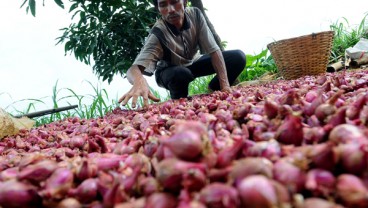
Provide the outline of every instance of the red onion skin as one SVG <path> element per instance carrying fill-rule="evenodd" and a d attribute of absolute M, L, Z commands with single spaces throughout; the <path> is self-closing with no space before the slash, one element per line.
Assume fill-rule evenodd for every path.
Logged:
<path fill-rule="evenodd" d="M 147 157 L 143 154 L 139 153 L 135 153 L 128 156 L 124 161 L 125 165 L 133 169 L 138 169 L 140 173 L 150 174 L 152 170 L 152 166 L 148 157 Z"/>
<path fill-rule="evenodd" d="M 290 105 L 290 106 L 294 104 L 296 104 L 300 102 L 300 97 L 297 91 L 298 90 L 293 89 L 289 89 L 288 91 L 281 96 L 279 100 L 278 100 L 281 105 Z"/>
<path fill-rule="evenodd" d="M 326 170 L 320 169 L 312 169 L 307 173 L 305 186 L 307 190 L 311 191 L 314 196 L 319 197 L 330 197 L 333 192 L 335 191 L 336 179 L 334 175 L 330 172 Z"/>
<path fill-rule="evenodd" d="M 115 169 L 119 168 L 124 157 L 115 155 L 116 156 L 108 157 L 103 157 L 103 154 L 102 157 L 95 158 L 91 158 L 90 161 L 91 163 L 95 163 L 97 166 L 98 171 L 104 170 L 108 170 Z"/>
<path fill-rule="evenodd" d="M 317 127 L 321 127 L 322 125 L 321 123 L 315 115 L 310 116 L 308 119 L 307 117 L 307 121 L 306 123 L 310 128 Z"/>
<path fill-rule="evenodd" d="M 195 132 L 201 135 L 205 135 L 207 134 L 207 130 L 206 126 L 202 123 L 198 121 L 192 121 L 180 120 L 176 120 L 175 123 L 175 133 L 184 132 L 190 130 Z"/>
<path fill-rule="evenodd" d="M 47 198 L 52 198 L 59 199 L 63 197 L 64 197 L 68 190 L 72 187 L 74 178 L 73 172 L 70 170 L 66 168 L 60 168 L 56 170 L 53 173 L 46 181 L 44 190 L 42 190 L 41 195 Z"/>
<path fill-rule="evenodd" d="M 69 147 L 73 149 L 74 148 L 83 149 L 84 146 L 86 142 L 88 137 L 85 135 L 81 136 L 83 135 L 79 135 L 77 136 L 71 137 L 70 140 Z"/>
<path fill-rule="evenodd" d="M 146 202 L 146 198 L 144 197 L 143 197 L 136 199 L 128 201 L 130 202 L 125 202 L 114 205 L 114 208 L 144 208 Z M 88 207 L 91 208 L 103 208 L 102 206 L 100 207 Z"/>
<path fill-rule="evenodd" d="M 204 164 L 189 162 L 181 161 L 177 159 L 173 158 L 169 158 L 171 159 L 165 159 L 158 164 L 157 173 L 156 172 L 156 177 L 158 181 L 163 187 L 164 188 L 170 191 L 175 192 L 179 191 L 181 189 L 182 185 L 181 185 L 183 177 L 183 174 L 186 173 L 192 169 L 196 169 L 200 170 L 205 173 L 206 171 L 206 167 Z"/>
<path fill-rule="evenodd" d="M 363 107 L 363 108 L 360 114 L 359 120 L 361 120 L 363 125 L 368 126 L 368 106 L 367 106 Z M 1 153 L 1 149 L 0 151 Z"/>
<path fill-rule="evenodd" d="M 95 137 L 97 135 L 101 135 L 102 133 L 101 134 L 101 129 L 97 127 L 90 127 L 88 131 L 88 135 L 91 137 Z"/>
<path fill-rule="evenodd" d="M 229 174 L 233 167 L 231 164 L 230 166 L 229 166 L 225 168 L 211 168 L 208 173 L 207 176 L 210 181 L 210 183 L 217 182 L 226 182 L 229 176 Z"/>
<path fill-rule="evenodd" d="M 99 145 L 94 139 L 90 138 L 88 140 L 88 153 L 97 152 L 101 152 L 101 147 Z"/>
<path fill-rule="evenodd" d="M 276 117 L 278 114 L 278 109 L 279 111 L 278 104 L 274 101 L 272 101 L 268 99 L 266 99 L 264 105 L 264 109 L 265 115 L 269 118 L 267 119 L 272 119 Z"/>
<path fill-rule="evenodd" d="M 238 192 L 235 188 L 229 185 L 215 182 L 215 183 L 210 184 L 205 187 L 200 191 L 199 196 L 199 201 L 208 207 L 216 207 L 220 208 L 233 207 L 239 207 L 240 203 Z"/>
<path fill-rule="evenodd" d="M 218 155 L 214 152 L 212 147 L 210 143 L 208 141 L 205 146 L 205 148 L 204 155 L 197 161 L 204 164 L 209 168 L 214 168 L 216 166 Z"/>
<path fill-rule="evenodd" d="M 120 203 L 125 202 L 128 200 L 128 196 L 123 189 L 123 186 L 119 186 L 121 185 L 119 183 L 115 183 L 111 188 L 107 190 L 105 194 L 103 196 L 103 206 L 107 208 L 111 208 L 115 206 L 113 205 Z"/>
<path fill-rule="evenodd" d="M 306 199 L 305 199 L 301 208 L 343 208 L 343 206 L 336 204 L 333 203 L 324 199 L 320 198 L 308 198 Z"/>
<path fill-rule="evenodd" d="M 250 140 L 246 140 L 243 146 L 242 154 L 246 157 L 263 157 L 268 159 L 274 162 L 274 161 L 278 160 L 281 156 L 281 148 L 279 143 L 275 140 L 266 141 L 258 142 L 254 142 Z"/>
<path fill-rule="evenodd" d="M 140 173 L 141 173 L 139 167 L 134 167 L 136 168 L 132 168 L 132 172 L 130 173 L 125 174 L 124 176 L 119 178 L 120 182 L 119 182 L 122 187 L 123 185 L 123 190 L 128 194 L 130 194 L 134 192 L 136 187 L 137 181 L 138 178 Z"/>
<path fill-rule="evenodd" d="M 334 150 L 334 144 L 330 142 L 324 142 L 326 143 L 317 144 L 312 146 L 312 150 L 308 153 L 308 158 L 310 158 L 311 162 L 311 164 L 313 167 L 327 170 L 332 171 L 336 169 L 336 165 L 337 163 L 338 157 L 335 151 Z"/>
<path fill-rule="evenodd" d="M 240 122 L 244 121 L 245 116 L 246 117 L 250 110 L 251 106 L 251 105 L 246 103 L 243 105 L 237 106 L 233 111 L 233 118 L 238 121 Z"/>
<path fill-rule="evenodd" d="M 325 118 L 326 120 L 328 116 L 335 114 L 336 111 L 336 107 L 335 106 L 328 103 L 323 103 L 316 108 L 314 113 L 318 119 L 322 122 L 325 122 Z"/>
<path fill-rule="evenodd" d="M 338 125 L 346 123 L 346 113 L 347 107 L 345 106 L 338 108 L 337 112 L 329 117 L 327 120 L 326 124 L 331 126 L 332 127 L 338 126 Z"/>
<path fill-rule="evenodd" d="M 357 126 L 350 124 L 341 124 L 332 129 L 332 130 L 329 135 L 329 140 L 337 144 L 344 143 L 355 142 L 364 143 L 362 142 L 367 143 L 368 141 L 367 137 L 363 134 L 363 132 Z"/>
<path fill-rule="evenodd" d="M 305 96 L 305 100 L 310 103 L 314 101 L 318 96 L 318 95 L 317 91 L 313 90 L 309 91 L 308 91 Z"/>
<path fill-rule="evenodd" d="M 144 208 L 176 208 L 176 207 L 178 203 L 174 196 L 168 193 L 164 193 L 162 192 L 160 193 L 155 193 L 149 196 L 146 201 Z"/>
<path fill-rule="evenodd" d="M 312 101 L 310 105 L 305 106 L 303 112 L 306 116 L 312 116 L 315 112 L 316 108 L 320 105 L 324 103 L 324 98 L 321 93 L 321 95 L 320 95 Z"/>
<path fill-rule="evenodd" d="M 20 171 L 21 170 L 30 164 L 33 164 L 43 160 L 46 159 L 45 155 L 40 153 L 41 152 L 33 152 L 29 154 L 27 154 L 27 157 L 22 157 L 21 161 L 20 159 L 18 166 Z M 9 156 L 11 156 L 11 154 L 6 154 Z"/>
<path fill-rule="evenodd" d="M 146 197 L 154 193 L 162 191 L 161 190 L 158 181 L 154 177 L 150 176 L 146 177 L 143 177 L 138 180 L 138 184 L 140 192 Z"/>
<path fill-rule="evenodd" d="M 239 196 L 242 202 L 242 207 L 247 208 L 257 207 L 261 208 L 270 208 L 277 207 L 278 202 L 277 195 L 270 180 L 265 177 L 266 176 L 260 175 L 254 175 L 245 178 L 241 180 L 237 187 Z"/>
<path fill-rule="evenodd" d="M 94 163 L 89 162 L 86 158 L 85 160 L 83 160 L 81 165 L 77 168 L 75 175 L 78 180 L 82 181 L 89 178 L 94 177 L 97 175 L 98 168 L 96 164 Z"/>
<path fill-rule="evenodd" d="M 234 159 L 236 159 L 240 151 L 243 146 L 243 139 L 239 136 L 233 136 L 233 138 L 232 138 L 234 142 L 232 146 L 226 148 L 221 150 L 218 154 L 218 156 L 216 166 L 220 168 L 223 168 L 231 164 Z"/>
<path fill-rule="evenodd" d="M 226 129 L 231 132 L 232 132 L 236 129 L 239 129 L 239 124 L 236 120 L 232 119 L 230 121 L 229 119 L 226 123 Z"/>
<path fill-rule="evenodd" d="M 27 180 L 31 181 L 40 182 L 46 180 L 57 168 L 57 163 L 51 160 L 44 160 L 32 165 L 29 165 L 24 168 L 19 172 L 18 177 L 19 180 Z"/>
<path fill-rule="evenodd" d="M 144 120 L 146 120 L 142 114 L 137 113 L 133 118 L 131 121 L 131 124 L 133 127 L 134 128 L 138 130 L 139 130 L 141 122 L 142 124 Z"/>
<path fill-rule="evenodd" d="M 324 142 L 327 138 L 327 134 L 323 127 L 304 127 L 303 130 L 303 137 L 304 135 L 303 142 L 305 144 L 315 144 Z"/>
<path fill-rule="evenodd" d="M 202 142 L 201 135 L 199 133 L 189 130 L 188 131 L 177 133 L 167 139 L 161 140 L 159 141 L 161 142 L 166 146 L 179 158 L 185 160 L 193 160 L 199 157 L 202 152 L 204 147 Z"/>
<path fill-rule="evenodd" d="M 153 139 L 149 139 L 151 140 L 146 140 L 143 145 L 143 153 L 147 156 L 151 158 L 154 155 L 158 148 L 158 141 Z"/>
<path fill-rule="evenodd" d="M 77 200 L 74 198 L 66 198 L 64 199 L 57 204 L 56 208 L 82 208 L 82 204 Z"/>
<path fill-rule="evenodd" d="M 184 189 L 194 192 L 194 191 L 198 191 L 204 187 L 207 183 L 207 178 L 206 176 L 201 170 L 197 169 L 192 169 L 187 172 L 183 174 L 182 185 Z"/>
<path fill-rule="evenodd" d="M 0 172 L 0 182 L 5 181 L 11 180 L 12 179 L 16 179 L 19 172 L 19 168 L 17 167 L 12 167 L 14 168 L 9 168 Z"/>
<path fill-rule="evenodd" d="M 94 178 L 90 178 L 85 180 L 76 188 L 75 189 L 71 189 L 68 191 L 68 195 L 77 198 L 80 202 L 85 203 L 89 203 L 95 200 L 97 195 L 97 180 Z"/>
<path fill-rule="evenodd" d="M 287 116 L 285 120 L 276 131 L 276 140 L 284 144 L 292 144 L 298 146 L 302 145 L 303 139 L 303 130 L 301 118 L 302 117 L 291 114 Z"/>
<path fill-rule="evenodd" d="M 342 174 L 338 176 L 336 188 L 338 197 L 343 201 L 343 204 L 349 207 L 359 208 L 368 207 L 368 191 L 364 184 L 362 180 L 356 176 L 351 174 Z"/>
<path fill-rule="evenodd" d="M 177 207 L 178 208 L 206 208 L 206 206 L 202 203 L 194 200 L 192 201 L 187 202 L 185 201 L 180 201 Z"/>
<path fill-rule="evenodd" d="M 104 117 L 93 119 L 83 119 L 71 118 L 45 125 L 29 130 L 21 130 L 17 136 L 4 138 L 0 143 L 0 194 L 4 183 L 15 181 L 21 183 L 38 195 L 35 207 L 117 207 L 144 207 L 148 198 L 155 194 L 171 192 L 176 207 L 207 207 L 204 203 L 198 201 L 201 191 L 216 182 L 238 189 L 240 182 L 254 176 L 264 175 L 276 198 L 275 207 L 290 207 L 297 205 L 311 207 L 343 207 L 335 203 L 341 203 L 346 207 L 368 207 L 367 157 L 368 143 L 368 107 L 366 103 L 368 98 L 368 73 L 364 71 L 351 76 L 346 72 L 319 77 L 311 76 L 298 80 L 280 81 L 280 86 L 269 83 L 255 87 L 245 87 L 234 93 L 217 92 L 207 95 L 194 96 L 190 99 L 182 99 L 151 105 L 145 109 L 135 111 L 116 109 Z M 190 159 L 178 157 L 169 147 L 158 141 L 186 131 L 198 132 L 201 137 L 203 148 L 197 156 Z M 302 144 L 282 142 L 278 137 L 277 131 L 290 114 L 300 114 L 302 131 Z M 42 171 L 47 167 L 36 167 L 48 160 L 54 161 L 58 169 L 68 169 L 74 178 L 63 183 L 55 179 L 51 182 L 56 170 L 46 173 Z M 91 194 L 91 199 L 84 203 L 72 192 L 94 178 L 97 182 L 97 195 Z M 256 164 L 252 169 L 234 165 L 244 157 L 248 159 L 252 157 L 266 158 L 273 163 L 272 173 L 265 164 L 258 171 Z M 234 141 L 242 141 L 240 150 L 236 153 L 223 151 L 232 149 Z M 293 167 L 284 165 L 277 174 L 275 170 L 280 160 L 290 163 Z M 306 179 L 299 189 L 297 177 L 299 170 Z M 281 102 L 267 111 L 267 100 Z M 331 99 L 341 89 L 346 91 L 332 104 Z M 297 204 L 293 194 L 304 197 L 305 203 Z M 69 184 L 69 188 L 54 188 L 60 184 Z M 162 203 L 151 200 L 149 207 Z M 94 190 L 93 186 L 83 194 L 88 194 Z M 133 128 L 132 120 L 135 116 L 136 120 Z M 309 197 L 321 197 L 316 201 Z M 60 173 L 60 178 L 69 178 Z M 237 177 L 233 176 L 238 167 Z M 18 195 L 24 190 L 16 190 Z M 245 207 L 240 203 L 235 207 Z M 152 179 L 143 183 L 145 178 Z M 327 112 L 331 108 L 337 110 Z M 172 160 L 163 165 L 166 160 Z M 335 184 L 332 177 L 336 177 Z"/>
<path fill-rule="evenodd" d="M 102 196 L 103 196 L 107 193 L 109 189 L 111 189 L 114 184 L 115 180 L 114 176 L 110 173 L 106 173 L 105 171 L 100 171 L 98 175 L 97 181 L 98 189 L 98 193 Z"/>
<path fill-rule="evenodd" d="M 332 85 L 331 81 L 327 81 L 327 77 L 325 76 L 320 76 L 316 81 L 317 84 L 322 85 L 319 89 L 319 93 L 323 92 L 327 92 L 331 91 L 331 85 Z"/>
<path fill-rule="evenodd" d="M 327 119 L 328 116 L 333 115 L 336 111 L 337 109 L 335 104 L 338 99 L 343 93 L 342 89 L 341 91 L 340 89 L 339 91 L 332 95 L 330 99 L 325 103 L 323 103 L 316 108 L 314 113 L 319 120 L 323 122 Z"/>
<path fill-rule="evenodd" d="M 364 106 L 368 101 L 368 94 L 364 94 L 366 95 L 360 95 L 357 99 L 357 100 L 352 103 L 347 109 L 346 114 L 347 118 L 351 120 L 357 119 Z"/>
<path fill-rule="evenodd" d="M 291 202 L 292 202 L 289 190 L 288 191 L 287 187 L 280 183 L 274 180 L 271 180 L 271 183 L 275 191 L 276 195 L 278 199 L 278 203 L 279 207 L 291 207 Z"/>
<path fill-rule="evenodd" d="M 348 173 L 352 173 L 353 174 L 358 175 L 364 172 L 367 168 L 367 153 L 364 146 L 357 143 L 348 143 L 346 144 L 341 144 L 335 148 L 336 151 L 339 159 L 339 163 L 343 169 L 344 170 Z"/>
<path fill-rule="evenodd" d="M 268 178 L 273 178 L 273 163 L 269 160 L 268 159 L 259 157 L 260 158 L 254 157 L 248 157 L 243 159 L 235 161 L 233 164 L 229 174 L 229 181 L 233 181 L 235 185 L 236 186 L 242 179 L 247 177 L 251 175 L 263 175 L 267 177 Z"/>
<path fill-rule="evenodd" d="M 274 179 L 279 182 L 286 186 L 292 193 L 297 193 L 303 190 L 304 190 L 304 186 L 306 177 L 305 173 L 299 168 L 296 166 L 285 160 L 279 160 L 274 164 L 273 173 Z"/>
<path fill-rule="evenodd" d="M 0 206 L 5 208 L 20 207 L 40 207 L 41 205 L 41 198 L 38 194 L 35 188 L 31 186 L 16 180 L 9 180 L 4 182 L 0 182 Z"/>

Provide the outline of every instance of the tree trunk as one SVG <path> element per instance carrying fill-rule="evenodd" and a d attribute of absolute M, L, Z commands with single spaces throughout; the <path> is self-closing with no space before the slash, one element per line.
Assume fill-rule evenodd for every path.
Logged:
<path fill-rule="evenodd" d="M 223 46 L 222 46 L 220 37 L 219 36 L 216 32 L 214 27 L 210 21 L 204 10 L 204 9 L 203 5 L 202 0 L 191 0 L 192 7 L 193 6 L 199 8 L 202 12 L 204 16 L 209 28 L 213 34 L 216 41 L 222 52 L 224 50 Z"/>

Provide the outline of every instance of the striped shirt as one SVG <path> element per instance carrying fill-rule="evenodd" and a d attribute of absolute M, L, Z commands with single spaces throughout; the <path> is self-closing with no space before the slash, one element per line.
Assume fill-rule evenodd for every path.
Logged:
<path fill-rule="evenodd" d="M 183 26 L 181 30 L 179 30 L 174 26 L 168 23 L 161 18 L 155 23 L 146 39 L 145 44 L 136 58 L 133 65 L 140 65 L 145 68 L 144 75 L 152 75 L 156 69 L 174 65 L 179 66 L 189 66 L 200 57 L 199 48 L 201 48 L 204 53 L 208 54 L 216 51 L 220 49 L 215 40 L 212 33 L 208 27 L 203 15 L 199 9 L 194 7 L 188 7 L 185 9 Z"/>

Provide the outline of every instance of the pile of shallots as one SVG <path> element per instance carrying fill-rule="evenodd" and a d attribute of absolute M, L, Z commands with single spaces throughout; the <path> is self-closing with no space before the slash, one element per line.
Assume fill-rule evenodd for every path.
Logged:
<path fill-rule="evenodd" d="M 357 70 L 314 76 L 307 76 L 291 81 L 279 80 L 256 86 L 233 87 L 233 93 L 217 92 L 151 105 L 143 110 L 117 110 L 101 118 L 89 119 L 70 118 L 21 132 L 17 135 L 0 140 L 0 207 L 88 207 L 181 208 L 223 207 L 268 208 L 309 208 L 368 207 L 368 71 Z"/>

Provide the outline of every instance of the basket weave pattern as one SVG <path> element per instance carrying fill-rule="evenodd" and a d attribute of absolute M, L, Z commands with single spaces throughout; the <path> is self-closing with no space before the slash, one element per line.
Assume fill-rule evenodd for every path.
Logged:
<path fill-rule="evenodd" d="M 315 33 L 308 35 L 273 42 L 267 45 L 273 57 L 281 76 L 288 80 L 295 79 L 303 76 L 310 75 L 317 75 L 325 72 L 328 64 L 332 46 L 333 42 L 334 32 L 332 31 L 324 31 L 326 32 Z"/>

